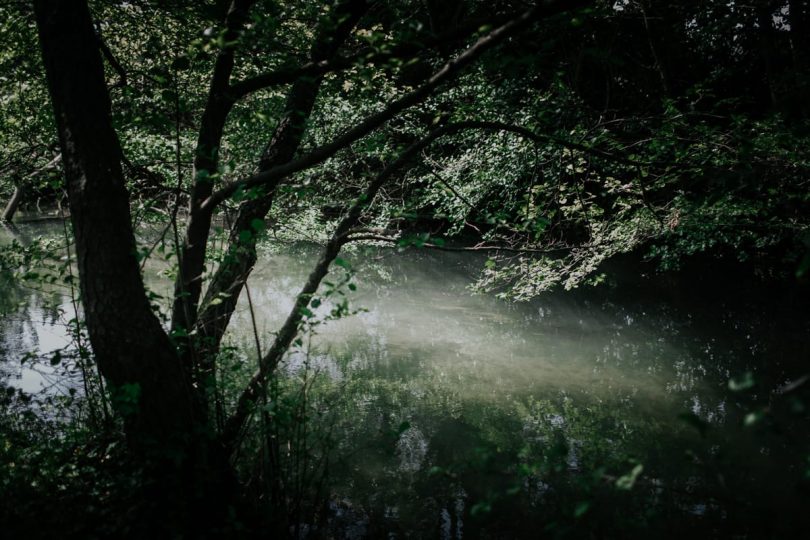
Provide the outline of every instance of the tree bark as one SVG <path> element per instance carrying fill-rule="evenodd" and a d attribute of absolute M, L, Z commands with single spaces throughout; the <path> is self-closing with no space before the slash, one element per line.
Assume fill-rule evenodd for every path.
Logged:
<path fill-rule="evenodd" d="M 211 224 L 212 212 L 200 212 L 200 204 L 211 194 L 219 163 L 219 151 L 226 121 L 234 102 L 230 94 L 230 80 L 234 66 L 234 50 L 238 36 L 242 30 L 250 8 L 256 0 L 234 0 L 231 4 L 225 20 L 224 46 L 217 56 L 206 103 L 201 120 L 194 156 L 194 177 L 189 205 L 189 219 L 179 258 L 180 268 L 175 285 L 175 298 L 172 312 L 171 331 L 189 331 L 195 323 L 198 304 L 202 289 L 202 276 L 204 272 L 205 254 Z"/>
<path fill-rule="evenodd" d="M 22 200 L 25 190 L 25 184 L 21 182 L 16 187 L 4 210 L 2 217 L 2 221 L 11 222 Z"/>
<path fill-rule="evenodd" d="M 206 293 L 196 327 L 199 345 L 204 349 L 204 356 L 209 358 L 216 354 L 244 285 L 257 260 L 256 243 L 256 231 L 253 226 L 254 220 L 263 220 L 271 208 L 273 200 L 273 189 L 261 197 L 242 204 L 229 234 L 229 255 L 215 273 Z M 292 159 L 302 139 L 305 125 L 314 104 L 321 78 L 295 82 L 289 95 L 285 113 L 261 161 L 259 170 L 263 171 Z M 214 298 L 222 299 L 221 303 L 211 303 Z M 242 231 L 249 231 L 251 235 L 243 235 Z"/>
<path fill-rule="evenodd" d="M 197 343 L 204 351 L 199 356 L 209 363 L 218 350 L 244 285 L 257 260 L 255 220 L 264 220 L 273 203 L 274 188 L 270 187 L 262 197 L 242 203 L 229 235 L 229 262 L 217 269 L 207 290 L 196 325 Z M 302 77 L 293 84 L 289 92 L 283 115 L 260 160 L 259 171 L 266 171 L 293 159 L 304 136 L 306 124 L 316 101 L 323 75 Z M 349 0 L 339 4 L 335 19 L 320 29 L 311 50 L 310 57 L 312 62 L 327 60 L 335 55 L 366 8 L 365 0 Z M 211 303 L 214 298 L 221 299 L 220 303 Z M 250 231 L 248 236 L 242 231 Z M 204 369 L 211 370 L 209 365 Z"/>
<path fill-rule="evenodd" d="M 90 341 L 101 372 L 108 381 L 125 419 L 128 440 L 138 449 L 183 447 L 192 436 L 199 420 L 196 399 L 173 346 L 147 301 L 136 255 L 136 246 L 130 217 L 129 200 L 120 163 L 122 155 L 120 145 L 110 120 L 110 102 L 105 82 L 102 62 L 86 0 L 36 0 L 35 7 L 42 55 L 57 125 L 76 248 L 82 297 Z"/>

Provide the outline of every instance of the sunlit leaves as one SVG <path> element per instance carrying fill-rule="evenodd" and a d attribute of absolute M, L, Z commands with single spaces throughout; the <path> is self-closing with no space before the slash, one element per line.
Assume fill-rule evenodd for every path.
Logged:
<path fill-rule="evenodd" d="M 729 380 L 728 385 L 729 389 L 736 392 L 740 392 L 751 389 L 755 386 L 755 379 L 753 373 L 749 371 L 747 371 L 736 377 Z"/>
<path fill-rule="evenodd" d="M 644 470 L 644 466 L 641 464 L 637 464 L 626 474 L 621 476 L 615 481 L 615 485 L 618 490 L 630 491 L 633 488 Z"/>

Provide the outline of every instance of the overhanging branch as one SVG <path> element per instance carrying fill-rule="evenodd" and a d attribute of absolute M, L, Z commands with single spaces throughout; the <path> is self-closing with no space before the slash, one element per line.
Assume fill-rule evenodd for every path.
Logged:
<path fill-rule="evenodd" d="M 308 62 L 300 66 L 282 67 L 270 72 L 251 77 L 230 86 L 229 97 L 235 101 L 259 90 L 292 83 L 302 77 L 315 77 L 349 68 L 356 65 L 369 65 L 387 62 L 393 60 L 406 60 L 417 57 L 427 48 L 451 42 L 468 36 L 481 28 L 485 24 L 501 24 L 517 15 L 506 17 L 499 17 L 494 20 L 470 20 L 451 31 L 428 37 L 421 42 L 401 43 L 379 51 L 365 50 L 349 56 L 335 56 L 334 58 Z"/>
<path fill-rule="evenodd" d="M 567 3 L 558 0 L 550 0 L 525 12 L 482 37 L 458 56 L 447 63 L 421 86 L 392 103 L 385 109 L 370 116 L 329 143 L 314 150 L 306 156 L 252 176 L 235 181 L 215 192 L 202 203 L 201 209 L 211 212 L 219 204 L 239 190 L 268 185 L 272 186 L 281 179 L 293 173 L 306 169 L 324 161 L 339 151 L 376 129 L 401 112 L 425 99 L 439 86 L 455 77 L 461 70 L 472 63 L 484 52 L 514 33 L 541 17 L 583 5 L 588 2 L 577 0 Z"/>
<path fill-rule="evenodd" d="M 357 198 L 325 246 L 317 263 L 311 272 L 304 286 L 297 296 L 293 307 L 269 350 L 260 360 L 258 369 L 238 399 L 235 412 L 226 423 L 222 435 L 222 440 L 226 447 L 233 449 L 245 424 L 252 413 L 254 405 L 261 394 L 268 376 L 276 367 L 296 337 L 307 306 L 343 245 L 350 240 L 349 233 L 357 224 L 365 208 L 370 205 L 383 184 L 417 153 L 451 130 L 446 126 L 438 128 L 423 138 L 409 146 L 398 158 L 387 166 L 369 185 L 363 194 Z"/>
<path fill-rule="evenodd" d="M 468 129 L 481 129 L 513 132 L 535 141 L 550 141 L 580 148 L 584 151 L 595 152 L 617 159 L 613 154 L 541 135 L 519 126 L 495 122 L 468 121 L 446 125 L 436 129 L 410 146 L 393 162 L 382 171 L 354 203 L 345 218 L 341 221 L 323 250 L 322 254 L 297 297 L 294 305 L 268 352 L 261 360 L 258 369 L 238 399 L 236 410 L 226 423 L 221 437 L 225 445 L 232 449 L 249 417 L 269 375 L 279 363 L 294 340 L 304 316 L 304 311 L 343 245 L 348 242 L 359 240 L 398 241 L 382 235 L 368 234 L 353 235 L 354 228 L 359 221 L 363 211 L 372 201 L 385 182 L 409 160 L 439 138 Z M 519 253 L 550 253 L 572 249 L 567 247 L 536 249 L 481 245 L 456 248 L 427 243 L 427 247 L 452 251 L 501 251 Z"/>

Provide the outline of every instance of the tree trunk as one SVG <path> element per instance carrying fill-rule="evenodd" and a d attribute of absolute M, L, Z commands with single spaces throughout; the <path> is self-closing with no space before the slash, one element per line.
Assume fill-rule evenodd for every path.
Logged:
<path fill-rule="evenodd" d="M 149 535 L 203 538 L 223 533 L 239 489 L 226 455 L 208 432 L 200 397 L 170 340 L 148 303 L 138 264 L 127 193 L 121 167 L 121 149 L 110 119 L 110 102 L 86 0 L 37 0 L 35 6 L 44 64 L 59 135 L 79 270 L 80 286 L 89 338 L 100 370 L 109 383 L 118 412 L 124 417 L 128 443 L 150 474 L 137 521 L 146 525 Z"/>
<path fill-rule="evenodd" d="M 229 234 L 229 258 L 216 270 L 205 296 L 197 323 L 200 346 L 204 352 L 203 357 L 210 358 L 215 355 L 237 303 L 243 287 L 257 260 L 256 245 L 256 231 L 253 226 L 254 220 L 263 220 L 271 208 L 273 200 L 273 190 L 259 198 L 242 204 Z M 319 77 L 296 82 L 290 91 L 284 115 L 261 160 L 259 170 L 264 171 L 292 159 L 303 137 L 305 125 L 314 104 L 321 81 Z M 213 298 L 220 298 L 223 302 L 212 304 Z M 242 231 L 250 231 L 250 235 L 243 235 Z"/>
<path fill-rule="evenodd" d="M 227 117 L 234 103 L 229 93 L 231 76 L 234 65 L 234 48 L 254 0 L 232 0 L 225 22 L 224 46 L 217 56 L 205 108 L 202 115 L 194 159 L 194 179 L 189 206 L 189 217 L 179 259 L 181 263 L 175 286 L 175 298 L 172 313 L 171 328 L 173 332 L 190 331 L 195 323 L 199 299 L 201 295 L 207 243 L 211 224 L 212 212 L 200 212 L 200 204 L 211 195 L 214 183 L 213 176 L 218 172 L 219 158 L 219 149 Z M 187 339 L 182 339 L 183 345 L 188 345 Z"/>
<path fill-rule="evenodd" d="M 2 221 L 11 222 L 22 200 L 24 193 L 25 185 L 21 182 L 15 189 L 4 210 L 2 217 Z"/>
<path fill-rule="evenodd" d="M 57 124 L 77 254 L 81 291 L 89 337 L 102 374 L 107 378 L 121 412 L 125 416 L 127 434 L 133 446 L 168 449 L 186 445 L 198 424 L 198 410 L 194 393 L 173 346 L 148 302 L 138 264 L 127 193 L 121 167 L 121 149 L 110 119 L 110 102 L 104 78 L 103 67 L 86 0 L 36 0 L 35 7 L 43 59 Z"/>
<path fill-rule="evenodd" d="M 42 167 L 29 174 L 19 181 L 12 196 L 9 201 L 4 211 L 1 220 L 7 222 L 11 222 L 22 200 L 29 182 L 38 175 L 45 171 L 55 167 L 61 159 L 61 154 L 59 154 Z"/>
<path fill-rule="evenodd" d="M 202 309 L 197 319 L 198 346 L 201 350 L 200 356 L 204 363 L 209 363 L 218 350 L 244 285 L 257 260 L 255 220 L 264 220 L 272 205 L 274 190 L 271 186 L 263 197 L 242 203 L 230 233 L 228 263 L 219 267 L 213 277 L 202 304 Z M 323 76 L 301 78 L 294 83 L 289 91 L 283 115 L 260 160 L 259 171 L 266 171 L 293 159 L 304 136 L 306 124 L 316 100 Z M 310 58 L 313 62 L 325 60 L 336 54 L 367 7 L 364 0 L 349 0 L 338 4 L 335 20 L 340 22 L 327 23 L 320 29 L 311 49 Z M 223 301 L 215 304 L 210 303 L 215 297 Z M 242 235 L 243 231 L 250 231 L 250 235 Z M 207 365 L 204 369 L 210 370 L 213 366 Z"/>

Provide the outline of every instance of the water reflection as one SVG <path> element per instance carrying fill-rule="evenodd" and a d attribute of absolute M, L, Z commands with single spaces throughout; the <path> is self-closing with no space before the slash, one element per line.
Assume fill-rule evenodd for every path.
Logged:
<path fill-rule="evenodd" d="M 344 291 L 360 313 L 321 325 L 282 365 L 287 375 L 316 370 L 326 382 L 318 387 L 335 440 L 332 476 L 336 513 L 361 536 L 429 529 L 443 538 L 459 538 L 472 529 L 512 531 L 508 536 L 530 535 L 550 515 L 568 515 L 572 528 L 592 514 L 619 524 L 629 516 L 597 513 L 614 503 L 654 519 L 680 519 L 727 523 L 732 515 L 738 527 L 750 532 L 757 519 L 778 523 L 806 500 L 794 494 L 807 451 L 806 412 L 789 413 L 773 391 L 806 373 L 808 323 L 802 297 L 773 290 L 760 294 L 755 283 L 737 291 L 718 283 L 638 279 L 636 267 L 617 271 L 618 287 L 549 294 L 525 304 L 511 304 L 467 291 L 481 260 L 462 254 L 412 251 L 362 250 L 345 255 L 356 270 L 357 292 Z M 65 346 L 67 299 L 59 290 L 47 295 L 11 286 L 3 288 L 0 358 L 13 383 L 31 392 L 49 379 L 19 369 L 19 359 L 30 350 L 48 351 Z M 289 310 L 316 254 L 315 247 L 298 246 L 263 255 L 249 283 L 264 351 Z M 227 342 L 250 352 L 255 348 L 246 298 L 241 298 Z M 160 262 L 146 266 L 146 280 L 152 290 L 169 291 Z M 775 429 L 744 428 L 746 417 L 767 406 Z M 746 393 L 729 390 L 728 379 L 749 371 L 757 385 Z M 616 500 L 616 487 L 629 484 L 642 498 Z M 772 499 L 751 506 L 747 500 L 767 488 Z M 325 299 L 316 313 L 325 318 L 335 304 Z"/>

